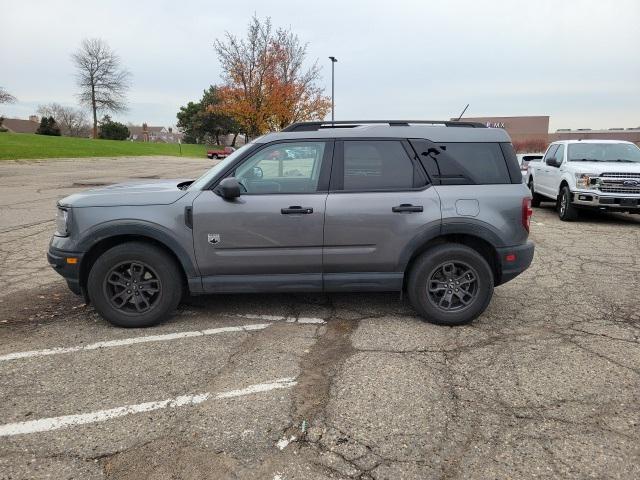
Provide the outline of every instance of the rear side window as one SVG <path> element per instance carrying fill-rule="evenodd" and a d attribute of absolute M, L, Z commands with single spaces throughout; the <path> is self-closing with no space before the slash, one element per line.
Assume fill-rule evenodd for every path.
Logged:
<path fill-rule="evenodd" d="M 512 183 L 503 152 L 499 143 L 447 143 L 439 145 L 443 152 L 437 157 L 441 173 L 449 175 L 455 174 L 467 177 L 475 184 L 503 184 Z"/>
<path fill-rule="evenodd" d="M 416 184 L 414 165 L 400 141 L 395 140 L 379 141 L 357 140 L 344 141 L 344 179 L 343 189 L 347 191 L 396 190 L 412 189 Z"/>

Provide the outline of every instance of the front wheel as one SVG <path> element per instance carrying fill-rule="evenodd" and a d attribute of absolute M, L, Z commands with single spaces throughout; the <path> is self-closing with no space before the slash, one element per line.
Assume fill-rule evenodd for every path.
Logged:
<path fill-rule="evenodd" d="M 113 324 L 123 327 L 147 327 L 155 325 L 166 319 L 177 306 L 182 296 L 182 275 L 174 259 L 161 249 L 153 245 L 139 242 L 128 242 L 109 249 L 98 258 L 90 270 L 87 282 L 88 295 L 95 308 L 101 316 Z"/>
<path fill-rule="evenodd" d="M 489 304 L 493 294 L 494 279 L 492 270 L 486 260 L 475 249 L 459 244 L 445 244 L 433 248 L 424 253 L 418 258 L 409 275 L 407 288 L 409 297 L 413 306 L 423 318 L 433 323 L 452 326 L 469 323 L 483 313 Z"/>
<path fill-rule="evenodd" d="M 559 218 L 563 221 L 572 221 L 578 219 L 578 210 L 571 202 L 572 196 L 569 187 L 565 185 L 562 189 L 558 201 L 558 210 Z"/>

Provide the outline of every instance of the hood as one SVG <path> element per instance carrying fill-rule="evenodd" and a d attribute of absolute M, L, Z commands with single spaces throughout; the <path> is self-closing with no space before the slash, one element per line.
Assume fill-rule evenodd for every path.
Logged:
<path fill-rule="evenodd" d="M 121 183 L 92 189 L 73 194 L 60 200 L 59 204 L 76 208 L 83 207 L 133 206 L 154 205 L 167 205 L 175 202 L 186 194 L 186 190 L 179 189 L 177 185 L 190 180 L 184 179 L 176 179 L 174 180 L 159 180 Z"/>
<path fill-rule="evenodd" d="M 605 162 L 588 162 L 567 162 L 567 168 L 569 168 L 573 171 L 591 173 L 599 175 L 606 172 L 613 173 L 629 173 L 640 174 L 640 163 Z"/>

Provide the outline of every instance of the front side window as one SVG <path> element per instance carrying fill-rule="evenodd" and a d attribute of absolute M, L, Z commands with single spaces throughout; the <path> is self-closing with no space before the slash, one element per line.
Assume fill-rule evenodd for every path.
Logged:
<path fill-rule="evenodd" d="M 325 142 L 294 142 L 290 143 L 278 143 L 265 147 L 250 157 L 237 167 L 234 174 L 245 193 L 254 194 L 287 193 L 311 193 L 317 191 L 321 168 L 326 146 Z"/>
<path fill-rule="evenodd" d="M 633 144 L 617 143 L 578 143 L 574 144 L 570 144 L 568 150 L 568 161 L 583 161 L 606 162 L 640 163 L 640 148 Z"/>
<path fill-rule="evenodd" d="M 543 162 L 546 162 L 547 159 L 550 158 L 554 157 L 554 155 L 558 148 L 558 146 L 556 143 L 555 145 L 551 145 L 548 149 L 543 159 Z"/>
<path fill-rule="evenodd" d="M 556 161 L 557 159 L 558 164 L 560 164 L 563 162 L 564 158 L 564 152 L 565 148 L 564 144 L 561 144 L 558 148 L 555 155 Z"/>
<path fill-rule="evenodd" d="M 414 189 L 414 165 L 400 141 L 393 140 L 370 141 L 366 140 L 350 140 L 344 142 L 344 191 L 400 190 Z"/>

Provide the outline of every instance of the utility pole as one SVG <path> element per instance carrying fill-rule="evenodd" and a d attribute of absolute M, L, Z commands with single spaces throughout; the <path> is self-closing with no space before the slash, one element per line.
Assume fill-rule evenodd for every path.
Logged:
<path fill-rule="evenodd" d="M 332 68 L 331 73 L 332 82 L 331 83 L 331 104 L 332 102 L 331 111 L 331 118 L 332 124 L 335 120 L 334 98 L 335 83 L 334 82 L 334 66 L 337 61 L 338 61 L 336 57 L 330 55 L 329 59 L 330 59 L 332 63 L 331 64 Z"/>

